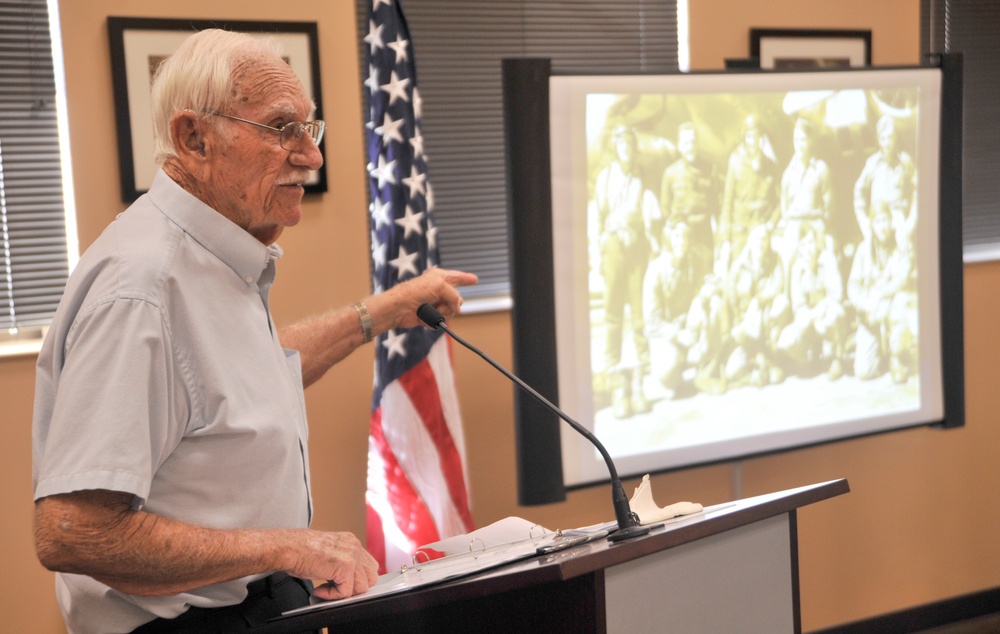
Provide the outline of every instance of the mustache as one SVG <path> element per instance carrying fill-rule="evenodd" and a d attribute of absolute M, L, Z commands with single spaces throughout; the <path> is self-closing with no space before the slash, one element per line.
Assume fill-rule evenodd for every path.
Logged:
<path fill-rule="evenodd" d="M 287 177 L 280 179 L 277 183 L 278 186 L 296 185 L 300 186 L 305 184 L 309 176 L 309 172 L 307 170 L 302 172 L 293 174 Z"/>

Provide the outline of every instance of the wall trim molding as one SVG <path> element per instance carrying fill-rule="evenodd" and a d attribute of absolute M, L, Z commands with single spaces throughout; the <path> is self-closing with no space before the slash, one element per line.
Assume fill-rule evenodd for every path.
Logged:
<path fill-rule="evenodd" d="M 858 634 L 876 632 L 883 634 L 907 634 L 939 626 L 951 624 L 991 614 L 1000 614 L 1000 586 L 902 610 L 813 632 L 812 634 Z"/>

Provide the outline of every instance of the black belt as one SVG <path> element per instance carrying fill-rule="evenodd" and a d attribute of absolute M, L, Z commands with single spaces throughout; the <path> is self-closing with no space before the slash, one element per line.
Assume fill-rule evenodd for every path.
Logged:
<path fill-rule="evenodd" d="M 174 619 L 158 618 L 137 628 L 132 634 L 225 634 L 247 630 L 260 625 L 286 611 L 308 605 L 312 589 L 312 583 L 291 576 L 283 572 L 277 572 L 247 585 L 248 596 L 239 604 L 215 608 L 192 607 Z"/>

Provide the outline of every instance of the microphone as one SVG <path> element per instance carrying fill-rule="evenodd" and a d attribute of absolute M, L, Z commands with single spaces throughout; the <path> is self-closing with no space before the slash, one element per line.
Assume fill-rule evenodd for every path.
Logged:
<path fill-rule="evenodd" d="M 486 354 L 457 335 L 446 325 L 444 316 L 429 303 L 424 303 L 417 309 L 417 316 L 424 323 L 433 329 L 440 329 L 446 332 L 455 340 L 482 358 L 563 420 L 595 446 L 605 461 L 611 478 L 612 498 L 618 528 L 608 536 L 608 540 L 615 542 L 639 536 L 649 532 L 651 528 L 639 525 L 638 516 L 630 510 L 629 502 L 611 456 L 603 445 L 593 433 L 574 420 L 519 378 L 503 367 Z"/>

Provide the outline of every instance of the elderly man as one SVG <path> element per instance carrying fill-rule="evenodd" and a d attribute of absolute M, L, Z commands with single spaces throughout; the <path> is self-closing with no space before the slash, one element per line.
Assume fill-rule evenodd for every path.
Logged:
<path fill-rule="evenodd" d="M 70 632 L 228 632 L 242 629 L 309 601 L 312 580 L 325 581 L 313 591 L 318 598 L 335 599 L 364 592 L 375 582 L 377 565 L 353 534 L 310 530 L 312 512 L 303 389 L 360 345 L 387 329 L 417 326 L 416 307 L 428 301 L 449 315 L 458 312 L 462 300 L 454 286 L 476 282 L 475 275 L 437 269 L 360 303 L 278 330 L 271 320 L 267 297 L 281 249 L 274 243 L 285 228 L 299 222 L 304 180 L 323 163 L 318 147 L 324 123 L 306 121 L 313 108 L 303 88 L 274 46 L 242 34 L 213 30 L 193 35 L 157 72 L 152 95 L 158 158 L 162 165 L 149 192 L 116 219 L 85 253 L 69 282 L 38 361 L 34 429 L 35 538 L 39 560 L 57 573 L 57 596 Z"/>

